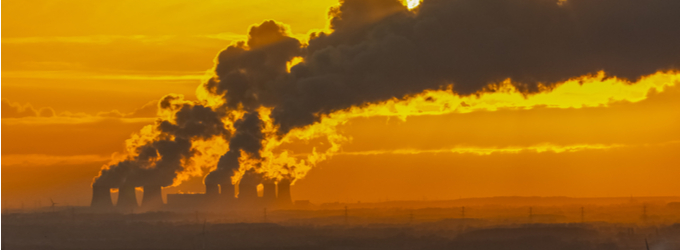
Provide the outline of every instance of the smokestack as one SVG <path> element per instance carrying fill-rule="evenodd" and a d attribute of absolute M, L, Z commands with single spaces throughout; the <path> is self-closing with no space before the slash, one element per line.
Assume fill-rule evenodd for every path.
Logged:
<path fill-rule="evenodd" d="M 106 186 L 93 185 L 93 193 L 91 205 L 92 208 L 103 209 L 108 209 L 113 207 L 113 204 L 111 198 L 110 190 L 111 189 Z"/>
<path fill-rule="evenodd" d="M 118 200 L 116 206 L 118 208 L 122 209 L 126 211 L 130 209 L 134 209 L 138 207 L 135 191 L 135 189 L 134 185 L 124 184 L 119 188 L 119 193 Z"/>
<path fill-rule="evenodd" d="M 278 182 L 278 192 L 277 201 L 278 205 L 283 206 L 288 206 L 292 205 L 292 200 L 290 191 L 290 187 L 291 181 L 288 179 L 284 178 Z"/>
<path fill-rule="evenodd" d="M 210 184 L 206 183 L 205 185 L 206 189 L 205 194 L 209 197 L 215 197 L 219 196 L 219 185 L 217 184 Z"/>
<path fill-rule="evenodd" d="M 263 198 L 262 196 L 265 205 L 268 206 L 275 204 L 276 200 L 276 184 L 274 180 L 266 180 L 262 183 L 263 185 Z"/>
<path fill-rule="evenodd" d="M 145 185 L 143 188 L 144 192 L 142 202 L 142 206 L 146 209 L 159 209 L 162 207 L 163 203 L 162 199 L 161 186 L 159 185 Z"/>

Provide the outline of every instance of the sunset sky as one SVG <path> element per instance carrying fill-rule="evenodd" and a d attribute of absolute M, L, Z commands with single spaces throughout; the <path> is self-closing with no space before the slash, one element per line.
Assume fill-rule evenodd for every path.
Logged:
<path fill-rule="evenodd" d="M 680 192 L 680 75 L 676 65 L 665 65 L 632 80 L 593 68 L 586 74 L 569 75 L 567 79 L 547 83 L 537 91 L 524 91 L 512 85 L 512 79 L 493 82 L 493 87 L 473 89 L 454 88 L 424 88 L 407 96 L 351 105 L 351 108 L 326 112 L 320 122 L 302 131 L 292 130 L 291 140 L 275 147 L 271 152 L 275 155 L 288 149 L 293 156 L 327 151 L 326 157 L 311 165 L 309 172 L 297 179 L 291 189 L 294 200 L 309 200 L 314 203 L 401 200 L 442 199 L 499 196 L 570 196 L 575 197 L 650 196 L 677 196 Z M 157 112 L 159 100 L 169 94 L 182 94 L 185 100 L 196 103 L 207 102 L 214 99 L 201 99 L 202 85 L 211 77 L 218 53 L 238 41 L 248 40 L 249 27 L 270 19 L 288 26 L 288 35 L 305 43 L 312 32 L 334 32 L 329 23 L 329 8 L 338 5 L 337 0 L 278 1 L 270 0 L 235 1 L 227 0 L 150 0 L 138 1 L 40 0 L 32 1 L 4 0 L 2 9 L 2 207 L 34 206 L 38 200 L 46 206 L 51 198 L 61 204 L 90 205 L 92 181 L 103 166 L 114 163 L 126 154 L 126 140 L 165 115 Z M 163 189 L 163 193 L 204 192 L 203 180 L 216 166 L 216 159 L 195 162 L 187 178 Z M 224 154 L 227 148 L 226 143 L 214 141 L 200 146 Z M 320 135 L 309 139 L 303 133 Z"/>

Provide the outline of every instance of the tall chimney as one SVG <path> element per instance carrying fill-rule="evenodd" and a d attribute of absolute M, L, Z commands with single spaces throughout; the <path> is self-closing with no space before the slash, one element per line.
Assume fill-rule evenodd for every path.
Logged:
<path fill-rule="evenodd" d="M 274 180 L 266 180 L 262 183 L 263 185 L 263 199 L 265 206 L 269 206 L 273 205 L 276 201 L 276 184 Z"/>
<path fill-rule="evenodd" d="M 108 209 L 113 207 L 113 204 L 111 199 L 110 188 L 106 186 L 99 186 L 93 185 L 93 194 L 92 198 L 91 205 L 92 208 L 101 209 Z"/>
<path fill-rule="evenodd" d="M 279 206 L 288 206 L 292 205 L 292 200 L 290 191 L 290 187 L 291 181 L 288 179 L 284 178 L 278 182 L 278 189 L 277 202 Z"/>
<path fill-rule="evenodd" d="M 161 186 L 159 185 L 146 185 L 142 187 L 144 191 L 142 199 L 142 207 L 146 209 L 152 210 L 159 209 L 163 206 Z"/>
<path fill-rule="evenodd" d="M 134 185 L 127 184 L 123 184 L 119 189 L 119 193 L 118 200 L 116 206 L 116 207 L 124 210 L 125 211 L 132 209 L 134 209 L 138 207 L 135 191 L 135 189 Z"/>

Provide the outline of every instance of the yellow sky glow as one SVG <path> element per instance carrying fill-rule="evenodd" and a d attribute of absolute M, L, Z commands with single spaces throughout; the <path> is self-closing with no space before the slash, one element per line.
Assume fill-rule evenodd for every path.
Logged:
<path fill-rule="evenodd" d="M 598 72 L 572 78 L 540 93 L 524 94 L 512 87 L 511 78 L 474 95 L 460 96 L 449 89 L 433 90 L 322 115 L 321 122 L 294 130 L 282 138 L 268 137 L 265 141 L 263 168 L 271 175 L 286 164 L 299 166 L 292 173 L 302 178 L 292 187 L 294 199 L 327 202 L 349 200 L 375 201 L 388 196 L 394 199 L 420 199 L 421 193 L 432 192 L 442 199 L 478 196 L 520 195 L 577 196 L 677 195 L 680 191 L 677 183 L 680 141 L 680 71 L 660 71 L 640 79 L 624 80 Z M 235 41 L 247 39 L 247 27 L 270 18 L 289 25 L 293 36 L 304 40 L 311 31 L 328 30 L 327 9 L 337 4 L 336 0 L 286 2 L 266 0 L 244 1 L 117 1 L 53 0 L 25 1 L 3 1 L 2 19 L 2 96 L 3 101 L 2 136 L 2 207 L 49 198 L 81 205 L 89 204 L 91 181 L 102 166 L 130 155 L 133 148 L 146 140 L 154 133 L 151 123 L 169 114 L 157 113 L 157 100 L 168 94 L 182 95 L 185 101 L 204 101 L 213 107 L 219 102 L 196 88 L 209 76 L 217 53 Z M 196 142 L 194 149 L 201 152 L 165 193 L 204 192 L 203 177 L 216 166 L 217 159 L 228 150 L 227 142 L 221 139 Z M 272 109 L 262 108 L 260 112 L 266 124 L 265 132 L 272 134 L 277 130 L 267 116 Z M 37 112 L 43 109 L 53 109 L 54 116 L 31 115 L 31 108 Z M 421 1 L 409 0 L 404 2 L 412 10 Z M 297 57 L 287 65 L 289 69 L 303 60 Z"/>

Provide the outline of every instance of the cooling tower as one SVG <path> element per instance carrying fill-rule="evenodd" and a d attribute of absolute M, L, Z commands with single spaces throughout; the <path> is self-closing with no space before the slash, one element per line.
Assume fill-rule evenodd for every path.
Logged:
<path fill-rule="evenodd" d="M 233 201 L 235 198 L 235 186 L 230 183 L 223 183 L 221 184 L 220 185 L 220 196 L 222 196 L 224 200 Z"/>
<path fill-rule="evenodd" d="M 278 182 L 278 189 L 277 202 L 279 206 L 288 206 L 292 205 L 292 200 L 290 191 L 290 187 L 291 181 L 288 179 L 283 179 Z"/>
<path fill-rule="evenodd" d="M 162 207 L 163 203 L 162 197 L 161 186 L 159 185 L 145 185 L 143 188 L 144 191 L 142 199 L 142 206 L 143 208 L 151 210 L 155 209 L 159 209 Z"/>
<path fill-rule="evenodd" d="M 91 205 L 92 208 L 101 209 L 108 209 L 113 207 L 113 204 L 111 199 L 110 188 L 109 188 L 105 186 L 93 186 L 93 193 Z"/>
<path fill-rule="evenodd" d="M 219 185 L 215 184 L 205 184 L 206 191 L 205 192 L 206 196 L 213 198 L 219 196 Z"/>
<path fill-rule="evenodd" d="M 242 180 L 239 184 L 239 190 L 238 199 L 240 203 L 245 204 L 252 204 L 258 201 L 257 185 L 259 185 L 257 183 L 247 182 Z"/>
<path fill-rule="evenodd" d="M 242 205 L 249 206 L 253 206 L 258 204 L 260 200 L 258 196 L 257 186 L 262 182 L 262 178 L 261 174 L 257 173 L 253 170 L 247 170 L 244 174 L 239 182 L 238 193 L 238 203 Z"/>
<path fill-rule="evenodd" d="M 135 187 L 132 185 L 125 185 L 125 184 L 119 188 L 119 193 L 118 200 L 116 206 L 117 208 L 122 209 L 126 211 L 137 208 L 138 206 L 135 191 Z"/>
<path fill-rule="evenodd" d="M 273 205 L 276 201 L 276 183 L 272 180 L 266 180 L 262 183 L 263 185 L 263 196 L 262 196 L 265 206 L 268 206 Z"/>

